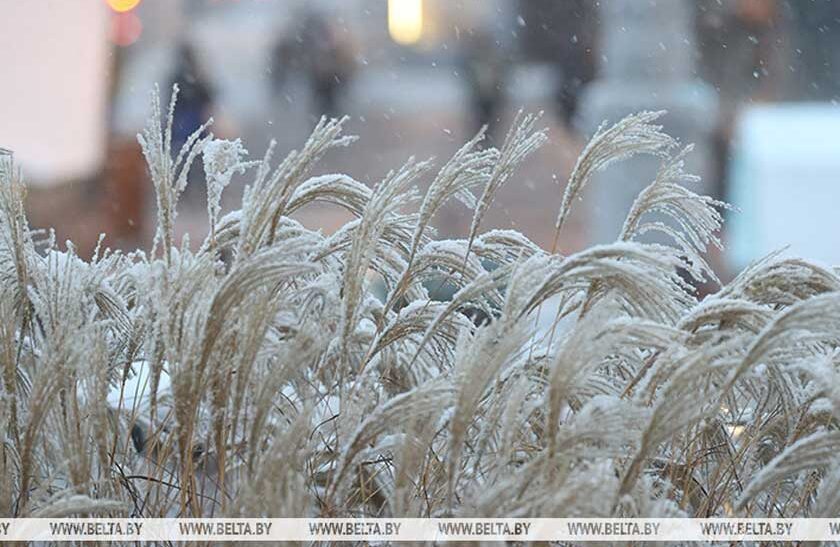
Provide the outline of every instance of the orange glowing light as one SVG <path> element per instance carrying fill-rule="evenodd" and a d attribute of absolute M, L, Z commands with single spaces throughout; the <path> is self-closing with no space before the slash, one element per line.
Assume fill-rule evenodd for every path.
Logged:
<path fill-rule="evenodd" d="M 141 0 L 105 0 L 111 9 L 119 13 L 127 12 L 133 9 L 138 6 Z"/>

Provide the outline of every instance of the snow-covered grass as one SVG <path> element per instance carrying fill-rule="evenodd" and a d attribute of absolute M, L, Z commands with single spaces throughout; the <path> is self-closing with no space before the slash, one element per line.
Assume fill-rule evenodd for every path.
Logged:
<path fill-rule="evenodd" d="M 516 231 L 482 231 L 482 218 L 500 187 L 515 179 L 515 167 L 546 139 L 537 116 L 519 116 L 499 149 L 482 147 L 480 134 L 441 166 L 411 158 L 372 188 L 343 175 L 309 176 L 321 156 L 354 140 L 342 134 L 343 120 L 322 120 L 301 149 L 276 162 L 270 146 L 262 160 L 246 163 L 243 144 L 216 140 L 203 127 L 181 152 L 170 148 L 171 111 L 163 113 L 155 93 L 151 120 L 140 138 L 157 195 L 158 228 L 153 249 L 126 254 L 101 250 L 88 262 L 29 229 L 22 204 L 24 187 L 9 155 L 0 156 L 0 439 L 0 516 L 127 514 L 139 516 L 619 516 L 836 516 L 840 510 L 838 343 L 840 332 L 840 275 L 805 261 L 768 256 L 702 302 L 693 295 L 692 282 L 717 279 L 702 257 L 720 229 L 722 203 L 692 193 L 680 146 L 654 125 L 659 113 L 638 113 L 599 131 L 585 148 L 567 186 L 556 226 L 559 235 L 571 207 L 595 172 L 639 153 L 659 157 L 663 168 L 633 206 L 616 242 L 566 256 L 540 249 Z M 204 154 L 212 229 L 196 252 L 173 238 L 178 203 L 191 162 Z M 352 212 L 356 219 L 328 237 L 305 228 L 293 214 L 315 200 Z M 459 200 L 474 220 L 463 240 L 435 241 L 430 223 L 444 202 Z M 220 216 L 219 195 L 236 171 L 252 177 L 240 210 Z M 444 281 L 458 288 L 450 301 L 432 301 L 428 293 Z M 643 243 L 640 237 L 653 231 L 664 233 L 673 245 Z M 478 308 L 491 320 L 472 322 L 464 311 Z M 385 286 L 385 297 L 373 295 L 373 280 Z"/>

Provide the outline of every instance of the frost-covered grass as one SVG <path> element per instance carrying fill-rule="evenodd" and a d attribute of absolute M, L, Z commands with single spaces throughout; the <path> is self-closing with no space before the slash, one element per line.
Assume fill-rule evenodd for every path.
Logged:
<path fill-rule="evenodd" d="M 480 134 L 442 165 L 410 159 L 371 188 L 342 174 L 309 176 L 317 161 L 332 148 L 351 144 L 339 120 L 322 120 L 301 149 L 276 162 L 271 147 L 261 160 L 247 162 L 242 143 L 216 140 L 202 127 L 181 151 L 170 150 L 171 111 L 163 113 L 155 93 L 151 120 L 140 138 L 157 195 L 158 226 L 153 249 L 127 254 L 98 250 L 89 262 L 28 229 L 22 203 L 24 188 L 8 154 L 0 159 L 0 368 L 0 516 L 121 514 L 140 516 L 646 516 L 836 516 L 840 510 L 838 346 L 840 335 L 840 275 L 805 261 L 766 257 L 702 302 L 693 297 L 692 280 L 717 280 L 703 258 L 707 245 L 716 245 L 723 204 L 691 192 L 680 146 L 655 125 L 658 113 L 638 113 L 598 132 L 583 152 L 569 182 L 556 223 L 557 234 L 588 181 L 597 170 L 640 153 L 661 159 L 660 174 L 636 200 L 616 241 L 568 256 L 542 250 L 518 232 L 481 230 L 482 218 L 500 187 L 515 179 L 515 167 L 547 138 L 536 116 L 519 116 L 500 149 L 480 147 Z M 210 231 L 197 252 L 173 239 L 177 203 L 191 163 L 202 160 L 207 176 Z M 345 209 L 357 218 L 327 238 L 295 222 L 295 212 L 316 200 Z M 474 220 L 462 240 L 436 241 L 430 224 L 442 204 L 458 199 Z M 251 178 L 240 210 L 221 216 L 219 197 L 235 172 Z M 428 288 L 444 279 L 459 289 L 451 301 L 431 301 Z M 673 243 L 659 246 L 638 241 L 653 231 Z M 476 325 L 465 312 L 479 308 L 492 320 Z M 384 282 L 385 297 L 375 297 L 373 279 Z"/>

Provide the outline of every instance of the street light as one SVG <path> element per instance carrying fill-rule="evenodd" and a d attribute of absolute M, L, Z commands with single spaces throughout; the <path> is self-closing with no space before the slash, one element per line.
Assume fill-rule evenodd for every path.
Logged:
<path fill-rule="evenodd" d="M 423 0 L 388 0 L 387 8 L 388 28 L 389 34 L 394 41 L 402 45 L 410 45 L 419 41 L 422 35 L 423 29 Z"/>
<path fill-rule="evenodd" d="M 140 4 L 141 0 L 106 0 L 106 2 L 111 9 L 118 13 L 122 13 L 127 12 L 132 10 Z"/>

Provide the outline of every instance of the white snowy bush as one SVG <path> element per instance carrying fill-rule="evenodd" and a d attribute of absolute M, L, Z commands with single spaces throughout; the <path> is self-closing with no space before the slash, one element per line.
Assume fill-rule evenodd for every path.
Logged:
<path fill-rule="evenodd" d="M 557 233 L 593 173 L 639 153 L 659 157 L 662 169 L 632 207 L 617 241 L 568 256 L 546 252 L 516 231 L 481 231 L 481 221 L 499 188 L 515 178 L 515 168 L 547 138 L 537 116 L 519 116 L 499 149 L 482 147 L 480 133 L 436 171 L 432 162 L 410 159 L 371 188 L 343 174 L 310 176 L 322 155 L 355 139 L 342 135 L 343 120 L 322 120 L 300 150 L 274 162 L 272 144 L 261 161 L 245 164 L 241 142 L 215 141 L 202 127 L 180 151 L 171 150 L 172 106 L 163 114 L 155 93 L 151 120 L 140 138 L 157 195 L 158 225 L 153 249 L 128 253 L 97 250 L 90 262 L 29 230 L 23 209 L 24 186 L 10 156 L 0 156 L 0 515 L 283 516 L 699 516 L 835 517 L 840 511 L 840 373 L 840 277 L 836 270 L 770 255 L 700 302 L 693 294 L 692 282 L 717 279 L 704 259 L 707 245 L 717 245 L 723 204 L 691 192 L 683 165 L 684 150 L 654 124 L 659 113 L 640 113 L 599 131 L 582 153 L 568 184 L 556 225 Z M 203 152 L 211 230 L 196 252 L 174 238 L 176 207 L 191 165 Z M 330 236 L 305 228 L 293 218 L 297 211 L 315 201 L 346 209 L 356 218 Z M 463 240 L 436 241 L 430 224 L 443 203 L 459 200 L 474 220 Z M 220 194 L 235 172 L 251 177 L 240 209 L 219 217 Z M 429 299 L 429 280 L 458 287 L 450 302 Z M 665 233 L 671 246 L 640 241 L 649 232 Z M 385 298 L 374 296 L 372 278 L 386 286 Z M 464 310 L 483 310 L 486 321 L 472 321 Z"/>

